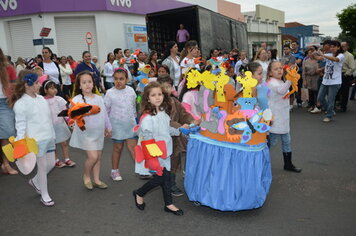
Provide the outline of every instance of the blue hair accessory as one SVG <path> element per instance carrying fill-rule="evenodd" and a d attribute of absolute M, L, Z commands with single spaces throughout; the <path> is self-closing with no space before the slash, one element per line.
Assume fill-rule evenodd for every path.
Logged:
<path fill-rule="evenodd" d="M 27 85 L 31 86 L 33 85 L 36 80 L 37 82 L 38 76 L 39 75 L 32 73 L 30 74 L 28 74 L 24 76 L 23 80 L 26 81 Z"/>

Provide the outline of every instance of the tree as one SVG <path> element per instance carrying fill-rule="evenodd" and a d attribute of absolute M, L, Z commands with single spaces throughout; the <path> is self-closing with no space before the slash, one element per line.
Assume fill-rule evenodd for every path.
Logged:
<path fill-rule="evenodd" d="M 342 29 L 342 34 L 346 36 L 349 36 L 353 38 L 356 38 L 356 4 L 353 4 L 349 6 L 341 11 L 341 13 L 337 13 L 336 15 L 339 21 L 338 24 L 339 24 L 341 29 Z"/>

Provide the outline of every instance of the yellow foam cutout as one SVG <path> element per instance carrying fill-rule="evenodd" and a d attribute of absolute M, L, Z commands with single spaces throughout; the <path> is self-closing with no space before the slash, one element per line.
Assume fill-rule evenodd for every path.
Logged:
<path fill-rule="evenodd" d="M 2 146 L 3 153 L 4 153 L 6 157 L 10 162 L 14 162 L 16 160 L 13 157 L 14 150 L 12 145 L 11 144 L 7 144 L 7 145 Z"/>
<path fill-rule="evenodd" d="M 146 147 L 151 156 L 156 157 L 162 156 L 163 154 L 163 153 L 159 148 L 157 144 L 153 143 L 154 144 L 150 144 L 146 145 Z"/>

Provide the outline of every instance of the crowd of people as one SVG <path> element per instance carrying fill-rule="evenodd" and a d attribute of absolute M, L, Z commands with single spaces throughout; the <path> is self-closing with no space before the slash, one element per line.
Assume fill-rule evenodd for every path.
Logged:
<path fill-rule="evenodd" d="M 352 54 L 348 52 L 348 43 L 334 40 L 327 40 L 322 43 L 322 47 L 312 46 L 301 52 L 297 41 L 283 47 L 283 56 L 278 58 L 276 49 L 268 49 L 264 43 L 253 58 L 248 58 L 246 51 L 235 49 L 228 51 L 217 48 L 212 49 L 208 55 L 202 55 L 197 42 L 193 40 L 186 41 L 183 47 L 181 39 L 178 43 L 172 41 L 167 43 L 165 52 L 161 54 L 154 50 L 148 54 L 139 50 L 133 52 L 128 49 L 117 48 L 108 53 L 105 64 L 101 65 L 97 58 L 88 51 L 83 51 L 81 60 L 76 61 L 70 56 L 57 57 L 49 47 L 44 47 L 40 56 L 26 59 L 18 58 L 13 66 L 10 58 L 5 56 L 0 48 L 0 134 L 1 146 L 8 144 L 12 135 L 18 140 L 28 137 L 35 138 L 38 144 L 37 165 L 37 175 L 28 182 L 40 196 L 40 201 L 46 206 L 53 206 L 54 202 L 47 190 L 47 175 L 54 166 L 58 168 L 77 165 L 70 157 L 69 146 L 84 150 L 86 154 L 83 175 L 83 186 L 89 190 L 96 188 L 105 189 L 109 186 L 100 179 L 101 160 L 105 137 L 111 137 L 113 144 L 111 177 L 114 182 L 123 180 L 119 170 L 122 152 L 125 142 L 135 165 L 135 171 L 140 178 L 149 180 L 143 186 L 133 191 L 133 195 L 137 208 L 141 210 L 145 208 L 144 196 L 153 188 L 161 186 L 164 197 L 164 210 L 181 216 L 184 212 L 173 204 L 172 196 L 181 196 L 185 193 L 176 184 L 176 175 L 182 168 L 181 160 L 186 148 L 186 139 L 180 133 L 180 128 L 189 128 L 192 124 L 199 125 L 201 121 L 200 114 L 195 105 L 199 90 L 187 88 L 185 75 L 189 70 L 210 71 L 218 70 L 217 65 L 223 65 L 237 93 L 241 91 L 241 86 L 236 77 L 244 77 L 246 71 L 251 71 L 258 84 L 253 93 L 259 102 L 258 106 L 262 109 L 270 107 L 275 117 L 269 136 L 269 144 L 274 144 L 281 138 L 285 170 L 300 173 L 301 169 L 293 166 L 289 119 L 289 113 L 294 104 L 299 107 L 305 105 L 312 114 L 325 112 L 324 122 L 330 122 L 337 111 L 346 112 L 348 100 L 355 100 L 356 87 L 352 88 L 351 98 L 349 92 L 351 83 L 355 77 L 355 61 Z M 159 140 L 166 142 L 166 158 L 158 158 L 162 172 L 153 173 L 143 162 L 137 162 L 137 144 L 143 147 Z M 71 128 L 67 118 L 57 117 L 60 113 L 77 103 L 89 104 L 93 107 L 97 107 L 100 111 L 84 118 L 85 122 L 82 127 L 77 122 Z M 291 82 L 284 79 L 285 68 L 297 68 L 301 78 L 298 83 L 299 91 L 286 99 L 281 98 L 290 90 Z M 12 167 L 6 157 L 2 154 L 1 170 L 7 174 L 18 174 L 17 170 Z M 135 80 L 145 68 L 149 68 L 145 82 Z M 62 147 L 63 159 L 57 155 L 56 144 Z"/>

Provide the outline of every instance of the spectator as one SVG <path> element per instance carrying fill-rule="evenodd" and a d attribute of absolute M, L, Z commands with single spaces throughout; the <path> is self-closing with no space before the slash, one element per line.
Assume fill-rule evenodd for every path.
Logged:
<path fill-rule="evenodd" d="M 238 60 L 235 65 L 234 69 L 234 73 L 238 76 L 240 75 L 240 69 L 241 67 L 245 67 L 249 62 L 249 60 L 248 60 L 246 51 L 241 51 L 240 54 L 240 56 Z"/>
<path fill-rule="evenodd" d="M 78 64 L 73 58 L 73 57 L 69 55 L 68 57 L 67 55 L 67 60 L 73 72 L 70 76 L 72 84 L 76 83 L 75 82 L 75 77 L 74 72 Z"/>
<path fill-rule="evenodd" d="M 25 69 L 26 67 L 24 59 L 22 57 L 18 57 L 16 63 L 15 62 L 16 68 L 16 74 L 18 75 L 20 71 Z"/>
<path fill-rule="evenodd" d="M 313 46 L 306 51 L 307 58 L 303 62 L 303 87 L 308 89 L 308 93 L 309 97 L 308 102 L 308 107 L 309 107 L 308 111 L 312 111 L 316 105 L 318 88 L 319 70 L 319 65 L 314 55 L 315 49 Z"/>
<path fill-rule="evenodd" d="M 168 42 L 165 55 L 167 57 L 163 60 L 162 64 L 168 66 L 171 78 L 172 78 L 174 82 L 174 86 L 177 88 L 178 85 L 181 77 L 181 71 L 179 63 L 179 58 L 177 54 L 178 50 L 178 46 L 175 41 L 171 41 L 169 42 Z"/>
<path fill-rule="evenodd" d="M 260 48 L 257 52 L 255 56 L 254 61 L 258 63 L 262 66 L 263 70 L 263 76 L 262 78 L 263 82 L 266 82 L 267 76 L 267 69 L 269 64 L 267 51 L 263 48 Z"/>
<path fill-rule="evenodd" d="M 190 36 L 189 32 L 185 29 L 183 24 L 180 24 L 180 29 L 177 31 L 176 40 L 178 43 L 179 52 L 180 51 L 182 51 L 184 47 L 186 42 L 190 40 Z"/>
<path fill-rule="evenodd" d="M 300 107 L 302 106 L 301 93 L 303 83 L 302 70 L 302 63 L 304 59 L 304 54 L 303 52 L 299 50 L 299 44 L 297 41 L 293 41 L 291 45 L 292 51 L 292 55 L 295 57 L 297 66 L 299 67 L 299 71 L 298 72 L 301 76 L 299 80 L 298 81 L 298 92 L 296 93 L 297 95 L 297 103 L 298 107 Z"/>
<path fill-rule="evenodd" d="M 68 62 L 67 64 L 67 59 L 64 55 L 60 58 L 60 62 L 59 66 L 62 79 L 63 83 L 63 94 L 66 99 L 69 97 L 71 97 L 72 91 L 72 84 L 70 76 L 73 72 Z"/>
<path fill-rule="evenodd" d="M 106 79 L 105 80 L 105 87 L 107 90 L 113 87 L 114 85 L 114 80 L 113 75 L 114 71 L 114 67 L 113 65 L 115 58 L 114 54 L 110 52 L 107 56 L 107 61 L 104 66 L 104 68 L 103 75 L 104 75 Z"/>
<path fill-rule="evenodd" d="M 152 50 L 149 55 L 148 59 L 148 63 L 151 67 L 153 70 L 156 76 L 157 74 L 157 58 L 158 56 L 157 51 L 153 50 Z"/>

